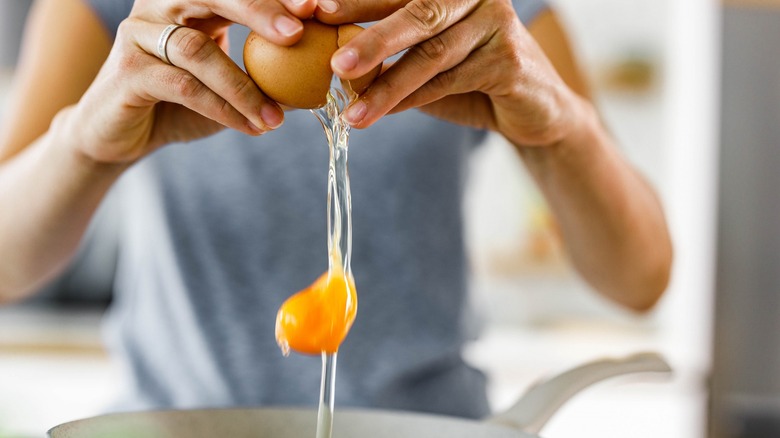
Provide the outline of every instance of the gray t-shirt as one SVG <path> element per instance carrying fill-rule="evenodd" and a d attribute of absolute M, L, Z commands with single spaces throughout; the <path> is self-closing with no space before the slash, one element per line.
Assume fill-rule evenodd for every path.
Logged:
<path fill-rule="evenodd" d="M 129 387 L 116 409 L 133 409 L 273 405 L 315 405 L 318 399 L 321 358 L 296 355 L 284 358 L 274 340 L 274 316 L 285 298 L 308 285 L 327 268 L 326 221 L 327 146 L 321 127 L 309 111 L 288 111 L 283 128 L 255 139 L 230 130 L 196 142 L 168 146 L 139 162 L 122 177 L 113 193 L 121 199 L 120 249 L 115 299 L 106 322 L 107 345 L 122 360 Z M 476 418 L 488 414 L 484 375 L 463 362 L 460 349 L 469 336 L 465 327 L 467 266 L 462 235 L 462 192 L 469 152 L 484 139 L 484 132 L 436 120 L 414 110 L 386 117 L 369 129 L 352 131 L 350 153 L 353 217 L 353 268 L 359 301 L 357 320 L 339 352 L 336 397 L 337 406 L 362 406 L 443 413 Z M 112 35 L 133 4 L 127 0 L 88 0 Z M 514 0 L 519 15 L 526 23 L 545 6 L 542 0 Z M 231 27 L 231 55 L 240 64 L 246 28 Z"/>

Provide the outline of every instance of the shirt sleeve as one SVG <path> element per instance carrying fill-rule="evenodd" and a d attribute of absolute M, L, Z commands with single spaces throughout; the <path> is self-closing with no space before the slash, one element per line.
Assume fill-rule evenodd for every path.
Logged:
<path fill-rule="evenodd" d="M 101 21 L 104 27 L 112 39 L 115 38 L 118 26 L 124 19 L 128 17 L 133 5 L 133 0 L 84 0 L 89 7 L 94 11 Z"/>
<path fill-rule="evenodd" d="M 547 9 L 549 6 L 545 0 L 512 0 L 515 9 L 522 23 L 527 25 L 543 11 Z"/>

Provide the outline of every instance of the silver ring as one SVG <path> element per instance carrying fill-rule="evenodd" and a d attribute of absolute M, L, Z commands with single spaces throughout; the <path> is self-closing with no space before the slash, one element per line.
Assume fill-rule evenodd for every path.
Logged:
<path fill-rule="evenodd" d="M 163 31 L 160 36 L 158 40 L 157 47 L 157 52 L 160 59 L 167 64 L 172 65 L 168 57 L 167 50 L 167 44 L 173 32 L 179 28 L 184 26 L 179 24 L 169 24 Z"/>

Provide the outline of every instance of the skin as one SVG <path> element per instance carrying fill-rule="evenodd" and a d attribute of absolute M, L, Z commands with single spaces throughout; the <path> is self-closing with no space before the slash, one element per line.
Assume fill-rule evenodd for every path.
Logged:
<path fill-rule="evenodd" d="M 0 210 L 15 213 L 0 215 L 0 245 L 9 256 L 0 265 L 0 302 L 22 298 L 63 269 L 74 252 L 101 198 L 127 167 L 165 144 L 207 136 L 227 127 L 255 136 L 281 125 L 284 115 L 225 54 L 229 23 L 241 23 L 280 45 L 292 44 L 301 37 L 300 19 L 313 15 L 329 24 L 381 20 L 340 49 L 331 60 L 335 71 L 345 79 L 356 79 L 394 53 L 411 47 L 407 55 L 385 71 L 351 108 L 348 117 L 356 128 L 367 128 L 385 114 L 414 108 L 449 121 L 494 130 L 514 144 L 546 196 L 560 224 L 574 266 L 600 293 L 630 308 L 645 311 L 659 299 L 668 282 L 672 248 L 662 211 L 653 191 L 616 151 L 591 102 L 555 14 L 545 12 L 527 28 L 520 23 L 507 0 L 342 0 L 334 1 L 301 0 L 229 1 L 137 0 L 130 17 L 121 24 L 114 47 L 99 21 L 81 0 L 39 0 L 34 9 L 17 78 L 0 135 Z M 187 25 L 172 34 L 167 50 L 173 66 L 162 63 L 155 55 L 158 34 L 172 21 Z"/>
<path fill-rule="evenodd" d="M 642 312 L 655 304 L 669 283 L 672 255 L 671 243 L 662 208 L 653 190 L 619 154 L 593 107 L 558 20 L 548 11 L 526 28 L 520 23 L 509 0 L 379 0 L 371 3 L 370 10 L 362 0 L 337 0 L 338 8 L 319 9 L 316 16 L 324 22 L 381 21 L 360 34 L 333 55 L 331 66 L 344 79 L 359 77 L 382 60 L 408 47 L 410 51 L 391 67 L 349 108 L 344 117 L 357 128 L 367 128 L 385 114 L 415 108 L 451 122 L 498 131 L 514 145 L 544 194 L 560 226 L 573 265 L 595 289 L 613 301 Z"/>

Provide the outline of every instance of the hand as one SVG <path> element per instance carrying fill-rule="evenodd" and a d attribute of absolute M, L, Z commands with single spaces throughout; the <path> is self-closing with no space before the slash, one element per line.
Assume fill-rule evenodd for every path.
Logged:
<path fill-rule="evenodd" d="M 385 114 L 416 107 L 429 114 L 456 123 L 498 131 L 517 145 L 538 146 L 556 143 L 569 134 L 582 100 L 565 85 L 541 49 L 519 20 L 509 0 L 378 0 L 370 3 L 363 0 L 321 0 L 316 15 L 321 21 L 332 23 L 381 20 L 354 38 L 333 55 L 332 66 L 335 72 L 345 80 L 358 77 L 394 54 L 408 48 L 402 58 L 386 70 L 349 110 L 345 116 L 350 123 L 359 128 L 370 126 Z"/>
<path fill-rule="evenodd" d="M 310 17 L 316 7 L 316 0 L 279 0 L 245 1 L 202 0 L 197 2 L 181 0 L 137 0 L 129 17 L 120 26 L 112 51 L 98 76 L 79 104 L 70 111 L 80 150 L 98 162 L 131 163 L 162 145 L 176 141 L 186 141 L 210 135 L 228 126 L 250 135 L 258 135 L 280 125 L 283 120 L 283 113 L 276 103 L 266 97 L 251 80 L 226 54 L 228 47 L 227 28 L 233 22 L 245 24 L 268 39 L 282 45 L 289 45 L 297 41 L 302 33 L 301 19 Z M 171 22 L 185 25 L 172 33 L 167 44 L 167 53 L 172 66 L 164 62 L 157 55 L 158 37 Z"/>

